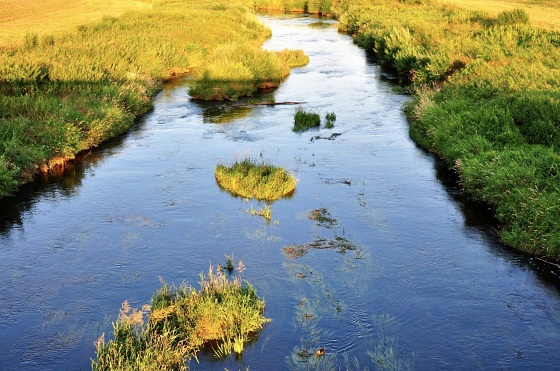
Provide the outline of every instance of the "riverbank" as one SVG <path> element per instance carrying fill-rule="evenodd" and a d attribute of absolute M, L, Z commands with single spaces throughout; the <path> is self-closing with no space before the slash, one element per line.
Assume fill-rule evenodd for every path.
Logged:
<path fill-rule="evenodd" d="M 510 4 L 492 3 L 492 11 L 476 2 L 453 0 L 443 2 L 427 0 L 408 1 L 342 0 L 335 3 L 329 12 L 340 20 L 339 30 L 351 34 L 357 44 L 374 53 L 378 61 L 395 72 L 416 99 L 406 109 L 410 124 L 410 134 L 417 143 L 444 160 L 459 175 L 462 187 L 473 199 L 487 204 L 501 224 L 500 235 L 503 241 L 510 246 L 556 261 L 560 259 L 560 164 L 560 73 L 557 67 L 560 63 L 560 35 L 557 31 L 560 9 L 554 1 L 545 1 L 535 4 L 521 0 Z M 254 4 L 261 8 L 291 9 L 288 2 L 269 1 L 266 7 L 261 1 Z"/>
<path fill-rule="evenodd" d="M 57 14 L 63 10 L 47 8 L 56 5 L 54 1 L 46 2 L 43 11 L 36 9 L 36 24 L 10 39 L 3 41 L 0 52 L 0 197 L 12 195 L 20 184 L 32 180 L 36 172 L 45 172 L 54 167 L 59 167 L 79 153 L 128 130 L 138 117 L 150 110 L 152 98 L 160 89 L 163 82 L 187 73 L 203 65 L 208 56 L 213 58 L 213 73 L 224 76 L 223 66 L 236 66 L 243 76 L 228 75 L 230 85 L 242 82 L 244 90 L 242 94 L 227 92 L 232 96 L 250 94 L 271 79 L 276 84 L 289 73 L 289 58 L 260 50 L 260 45 L 271 34 L 242 2 L 183 1 L 179 8 L 175 2 L 163 0 L 146 3 L 136 1 L 115 7 L 113 3 L 107 3 L 107 13 L 99 22 L 80 25 L 72 31 L 47 33 L 39 32 L 42 22 L 48 30 L 53 19 L 42 15 L 49 12 Z M 215 51 L 224 45 L 238 45 L 237 55 L 244 50 L 250 51 L 250 55 L 239 57 L 249 63 L 257 58 L 271 60 L 265 67 L 256 64 L 246 67 L 243 61 L 219 60 L 223 64 L 216 67 Z M 96 11 L 92 11 L 92 19 L 100 18 L 101 5 L 98 0 Z M 81 20 L 79 7 L 72 7 L 72 14 L 76 14 L 76 23 Z M 206 81 L 205 88 L 212 90 L 219 81 Z M 21 22 L 11 21 L 17 32 Z M 29 24 L 33 15 L 22 14 Z"/>
<path fill-rule="evenodd" d="M 560 74 L 557 67 L 560 62 L 560 33 L 532 26 L 524 9 L 506 10 L 494 16 L 484 12 L 433 2 L 408 5 L 398 1 L 386 2 L 367 0 L 358 4 L 342 1 L 336 8 L 341 30 L 352 34 L 359 45 L 374 51 L 380 62 L 394 68 L 401 78 L 411 84 L 415 99 L 407 108 L 411 135 L 417 143 L 446 161 L 459 175 L 464 190 L 475 199 L 488 204 L 501 224 L 500 235 L 505 244 L 554 260 L 560 259 L 560 227 L 558 217 L 560 210 L 560 155 L 558 151 L 560 140 Z M 376 18 L 373 14 L 387 14 L 382 18 Z"/>

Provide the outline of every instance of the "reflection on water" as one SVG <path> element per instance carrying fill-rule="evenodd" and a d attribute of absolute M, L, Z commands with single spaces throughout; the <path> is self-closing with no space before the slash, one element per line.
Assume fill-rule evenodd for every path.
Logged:
<path fill-rule="evenodd" d="M 302 48 L 311 58 L 309 65 L 293 70 L 290 76 L 275 93 L 235 103 L 193 103 L 188 96 L 188 80 L 171 83 L 156 97 L 154 109 L 127 134 L 90 152 L 60 173 L 23 187 L 18 196 L 0 201 L 0 350 L 0 370 L 88 369 L 94 353 L 93 343 L 103 332 L 109 333 L 123 301 L 140 308 L 160 286 L 160 276 L 167 282 L 195 284 L 208 262 L 221 263 L 225 254 L 233 254 L 248 267 L 244 273 L 266 301 L 266 316 L 273 320 L 244 351 L 242 357 L 213 358 L 212 352 L 202 352 L 192 370 L 255 369 L 375 369 L 379 368 L 458 369 L 553 369 L 560 361 L 560 302 L 556 269 L 503 247 L 497 242 L 494 222 L 487 211 L 465 200 L 454 178 L 429 155 L 417 148 L 410 140 L 402 107 L 409 97 L 396 95 L 386 81 L 387 75 L 345 36 L 337 33 L 330 21 L 304 17 L 264 18 L 275 35 L 264 46 L 271 49 Z M 271 220 L 249 214 L 267 206 L 232 196 L 215 185 L 214 166 L 247 152 L 290 170 L 299 180 L 296 194 L 270 204 Z M 260 101 L 299 102 L 298 107 L 323 114 L 334 112 L 337 118 L 333 130 L 320 129 L 298 134 L 292 132 L 295 105 L 256 105 Z"/>

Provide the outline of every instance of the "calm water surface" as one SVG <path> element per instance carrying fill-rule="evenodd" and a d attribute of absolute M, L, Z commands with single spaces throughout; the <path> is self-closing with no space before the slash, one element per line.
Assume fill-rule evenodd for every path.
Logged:
<path fill-rule="evenodd" d="M 396 368 L 433 369 L 552 369 L 560 364 L 560 306 L 558 281 L 548 278 L 527 259 L 502 247 L 492 236 L 488 219 L 462 202 L 437 162 L 411 142 L 402 109 L 409 98 L 394 93 L 379 68 L 346 36 L 310 17 L 262 18 L 274 30 L 266 49 L 301 48 L 312 58 L 308 66 L 293 70 L 288 80 L 272 95 L 276 102 L 298 101 L 304 109 L 336 114 L 335 128 L 314 130 L 300 134 L 292 133 L 294 106 L 236 107 L 226 103 L 198 104 L 189 100 L 186 81 L 167 86 L 156 98 L 155 107 L 129 134 L 87 154 L 84 163 L 68 169 L 57 179 L 27 186 L 18 197 L 0 203 L 0 370 L 74 370 L 90 368 L 90 359 L 95 357 L 93 343 L 103 332 L 109 333 L 123 301 L 140 308 L 160 286 L 160 281 L 197 285 L 198 274 L 231 253 L 248 267 L 244 273 L 267 303 L 266 314 L 272 320 L 239 358 L 215 359 L 208 351 L 190 365 L 193 370 L 369 369 L 376 369 L 376 359 Z M 299 180 L 295 196 L 272 203 L 272 222 L 248 213 L 264 205 L 230 196 L 216 185 L 213 173 L 215 165 L 248 155 L 291 169 Z M 287 245 L 306 252 L 301 256 L 284 252 Z M 310 220 L 308 215 L 318 209 L 325 220 Z M 322 346 L 327 349 L 324 357 L 309 356 Z"/>

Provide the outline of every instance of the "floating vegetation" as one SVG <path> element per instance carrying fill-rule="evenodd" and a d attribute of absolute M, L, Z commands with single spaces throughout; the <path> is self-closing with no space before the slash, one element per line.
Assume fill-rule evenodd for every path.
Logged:
<path fill-rule="evenodd" d="M 322 139 L 329 140 L 333 140 L 335 139 L 343 133 L 333 133 L 329 136 L 320 136 L 320 135 L 312 137 L 310 140 L 310 142 L 314 142 L 313 141 Z"/>
<path fill-rule="evenodd" d="M 150 305 L 146 305 L 140 310 L 132 309 L 127 302 L 123 303 L 118 320 L 113 324 L 113 339 L 105 343 L 104 334 L 95 342 L 97 358 L 92 363 L 92 370 L 138 369 L 145 370 L 159 369 L 176 370 L 187 370 L 186 361 L 195 356 L 202 346 L 213 344 L 216 356 L 225 356 L 233 351 L 240 353 L 245 343 L 270 320 L 263 316 L 265 304 L 257 295 L 251 284 L 236 277 L 230 280 L 219 269 L 215 274 L 211 265 L 207 276 L 201 272 L 200 291 L 184 284 L 178 287 L 165 284 L 153 297 Z M 240 261 L 240 267 L 245 268 Z"/>
<path fill-rule="evenodd" d="M 234 195 L 247 198 L 255 198 L 259 200 L 272 201 L 293 194 L 297 181 L 293 175 L 287 172 L 284 168 L 271 165 L 265 162 L 259 162 L 250 158 L 246 158 L 240 161 L 236 161 L 232 166 L 217 165 L 215 169 L 215 176 L 219 185 Z"/>
<path fill-rule="evenodd" d="M 343 237 L 338 236 L 333 239 L 328 240 L 324 238 L 319 237 L 313 242 L 301 245 L 289 245 L 282 248 L 282 252 L 288 257 L 292 259 L 297 259 L 301 257 L 306 254 L 310 250 L 314 249 L 323 250 L 335 250 L 342 255 L 348 251 L 356 250 L 356 246 L 347 239 Z"/>
<path fill-rule="evenodd" d="M 325 207 L 320 209 L 313 210 L 308 214 L 308 219 L 311 220 L 316 221 L 318 225 L 323 227 L 330 228 L 338 224 L 338 220 L 332 217 L 328 210 Z"/>
<path fill-rule="evenodd" d="M 320 115 L 315 112 L 305 112 L 302 108 L 298 108 L 294 116 L 294 127 L 291 129 L 295 132 L 300 132 L 305 131 L 311 128 L 320 126 L 321 120 Z"/>

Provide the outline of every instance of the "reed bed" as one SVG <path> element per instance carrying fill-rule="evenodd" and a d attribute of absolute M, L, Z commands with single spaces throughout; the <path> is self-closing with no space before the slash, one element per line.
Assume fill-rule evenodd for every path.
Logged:
<path fill-rule="evenodd" d="M 220 164 L 216 166 L 215 171 L 216 180 L 219 185 L 234 195 L 250 199 L 255 198 L 258 200 L 273 201 L 291 194 L 295 191 L 297 181 L 295 177 L 283 168 L 275 166 L 249 158 L 245 158 L 235 162 L 230 166 Z"/>

